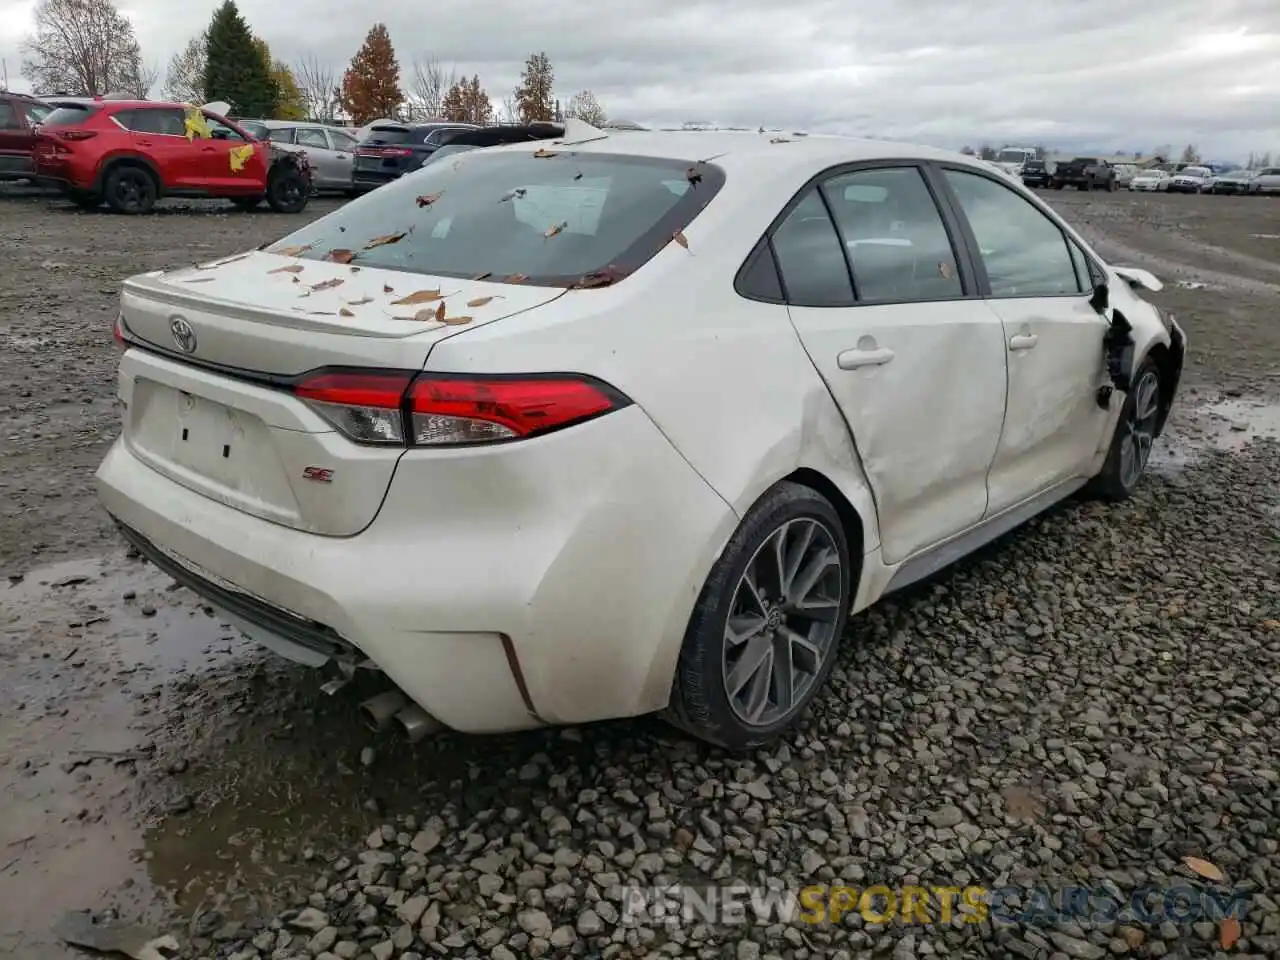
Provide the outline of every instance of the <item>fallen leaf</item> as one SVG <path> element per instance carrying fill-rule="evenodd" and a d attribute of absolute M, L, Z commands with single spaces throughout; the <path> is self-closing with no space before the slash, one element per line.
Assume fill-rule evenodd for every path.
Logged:
<path fill-rule="evenodd" d="M 466 307 L 480 307 L 485 305 L 495 299 L 493 296 L 486 296 L 471 300 L 466 303 Z"/>
<path fill-rule="evenodd" d="M 366 244 L 363 249 L 370 250 L 385 245 L 395 244 L 408 235 L 409 231 L 405 231 L 397 234 L 391 234 L 375 237 Z"/>
<path fill-rule="evenodd" d="M 787 138 L 781 137 L 773 137 L 769 142 L 772 144 L 788 143 L 792 141 Z"/>
<path fill-rule="evenodd" d="M 335 312 L 331 311 L 314 310 L 312 311 L 308 311 L 309 315 L 316 315 L 333 316 Z"/>
<path fill-rule="evenodd" d="M 326 259 L 331 261 L 343 264 L 349 264 L 355 257 L 355 252 L 347 249 L 336 249 L 329 251 Z"/>
<path fill-rule="evenodd" d="M 1238 919 L 1232 916 L 1223 918 L 1220 929 L 1220 937 L 1219 941 L 1222 949 L 1230 949 L 1237 942 L 1241 935 L 1241 925 Z"/>
<path fill-rule="evenodd" d="M 556 153 L 542 148 L 538 148 L 533 155 L 536 158 L 547 158 L 556 156 Z"/>
<path fill-rule="evenodd" d="M 570 289 L 590 289 L 608 286 L 624 278 L 627 274 L 615 266 L 611 264 L 602 270 L 583 275 L 579 280 L 569 286 Z"/>
<path fill-rule="evenodd" d="M 435 319 L 439 322 L 444 322 L 445 318 L 446 310 L 445 304 L 442 300 L 438 305 L 435 311 Z"/>
<path fill-rule="evenodd" d="M 517 188 L 507 192 L 507 193 L 500 197 L 499 202 L 506 202 L 518 198 L 523 198 L 526 193 L 526 188 Z"/>
<path fill-rule="evenodd" d="M 438 288 L 433 290 L 420 290 L 410 294 L 403 298 L 393 301 L 393 305 L 412 305 L 431 302 L 441 299 L 441 292 Z M 384 288 L 389 291 L 391 288 Z"/>
<path fill-rule="evenodd" d="M 689 244 L 685 236 L 682 231 L 677 230 L 672 236 L 672 240 L 684 249 L 689 250 Z"/>
<path fill-rule="evenodd" d="M 311 245 L 304 245 L 300 246 L 293 246 L 283 247 L 276 250 L 268 251 L 284 256 L 291 256 L 295 257 L 312 249 Z"/>
<path fill-rule="evenodd" d="M 345 307 L 341 307 L 339 311 L 339 315 L 343 317 L 353 317 L 355 316 L 354 312 Z"/>
<path fill-rule="evenodd" d="M 305 268 L 301 265 L 287 265 L 268 271 L 269 274 L 276 274 L 285 273 L 296 274 L 302 272 Z"/>
<path fill-rule="evenodd" d="M 296 283 L 300 283 L 300 278 L 295 275 L 291 278 L 293 283 L 298 284 Z"/>
<path fill-rule="evenodd" d="M 347 302 L 351 306 L 357 306 L 367 304 L 373 301 L 372 297 L 365 296 L 359 299 Z"/>
<path fill-rule="evenodd" d="M 471 277 L 471 280 L 478 281 L 486 279 L 492 276 L 492 272 L 485 272 Z"/>
<path fill-rule="evenodd" d="M 441 322 L 447 325 L 462 325 L 471 322 L 473 318 L 470 316 L 452 316 L 446 317 L 442 316 L 437 318 Z"/>
<path fill-rule="evenodd" d="M 389 285 L 385 284 L 384 283 L 383 292 L 389 294 L 394 292 L 394 288 Z"/>
<path fill-rule="evenodd" d="M 217 261 L 204 265 L 197 266 L 197 269 L 207 270 L 214 269 L 221 266 L 245 259 L 251 255 L 248 252 L 240 255 Z"/>
<path fill-rule="evenodd" d="M 550 238 L 556 236 L 569 226 L 566 220 L 561 222 L 554 224 L 545 231 L 543 236 L 546 238 Z"/>
<path fill-rule="evenodd" d="M 199 278 L 194 278 L 186 280 L 183 282 L 192 283 L 196 283 L 211 282 L 215 278 L 204 277 Z"/>
<path fill-rule="evenodd" d="M 429 206 L 439 200 L 443 191 L 430 194 L 416 197 L 416 205 L 421 208 Z"/>
<path fill-rule="evenodd" d="M 329 289 L 340 285 L 345 281 L 341 278 L 332 278 L 332 279 L 324 281 L 311 285 L 311 289 L 314 291 L 319 291 Z"/>
<path fill-rule="evenodd" d="M 504 278 L 505 282 L 514 283 L 521 283 L 528 279 L 527 275 L 521 274 L 512 274 Z"/>
<path fill-rule="evenodd" d="M 702 181 L 702 176 L 695 167 L 689 167 L 686 172 L 686 180 L 692 185 L 696 185 Z"/>
<path fill-rule="evenodd" d="M 1200 876 L 1215 882 L 1223 880 L 1224 876 L 1222 870 L 1215 865 L 1205 860 L 1191 856 L 1183 856 L 1182 861 L 1185 866 Z"/>
<path fill-rule="evenodd" d="M 573 179 L 576 181 L 582 179 L 584 175 L 582 172 L 578 172 L 574 177 Z"/>
<path fill-rule="evenodd" d="M 358 266 L 351 265 L 350 270 L 353 273 L 357 273 L 362 269 Z"/>

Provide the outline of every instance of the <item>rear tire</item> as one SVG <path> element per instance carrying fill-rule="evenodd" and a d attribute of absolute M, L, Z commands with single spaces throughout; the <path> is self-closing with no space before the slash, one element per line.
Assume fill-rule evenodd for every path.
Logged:
<path fill-rule="evenodd" d="M 811 488 L 784 481 L 771 489 L 751 508 L 710 572 L 687 628 L 665 717 L 672 724 L 706 741 L 735 751 L 764 745 L 792 725 L 805 711 L 825 682 L 834 663 L 852 599 L 853 569 L 842 521 L 830 502 Z"/>
<path fill-rule="evenodd" d="M 308 186 L 301 172 L 290 167 L 281 166 L 273 169 L 268 176 L 266 200 L 273 211 L 278 213 L 295 214 L 306 208 L 309 199 Z"/>
<path fill-rule="evenodd" d="M 1149 357 L 1135 373 L 1132 382 L 1135 386 L 1126 396 L 1103 468 L 1089 483 L 1086 492 L 1094 497 L 1113 502 L 1123 501 L 1132 495 L 1145 472 L 1159 422 L 1163 388 L 1158 367 Z"/>
<path fill-rule="evenodd" d="M 147 168 L 132 164 L 122 164 L 114 167 L 108 172 L 104 184 L 104 196 L 107 204 L 115 213 L 131 215 L 150 213 L 158 197 L 158 186 L 154 177 Z"/>

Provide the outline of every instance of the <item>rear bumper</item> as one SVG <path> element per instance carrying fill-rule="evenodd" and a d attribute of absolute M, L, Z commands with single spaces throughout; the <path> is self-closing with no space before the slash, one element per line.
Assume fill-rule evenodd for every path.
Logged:
<path fill-rule="evenodd" d="M 495 732 L 556 723 L 576 723 L 644 713 L 664 707 L 684 631 L 709 567 L 737 523 L 727 504 L 693 471 L 639 408 L 633 406 L 555 434 L 485 451 L 414 451 L 404 456 L 377 519 L 357 537 L 319 537 L 253 517 L 186 489 L 152 470 L 118 440 L 96 474 L 100 500 L 138 548 L 267 646 L 311 651 L 315 663 L 353 647 L 374 662 L 417 703 L 448 726 L 466 732 Z"/>

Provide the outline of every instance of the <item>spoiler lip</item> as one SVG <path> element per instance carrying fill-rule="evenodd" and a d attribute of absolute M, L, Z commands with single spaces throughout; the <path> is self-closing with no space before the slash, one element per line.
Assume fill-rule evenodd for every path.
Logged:
<path fill-rule="evenodd" d="M 1154 292 L 1163 290 L 1163 283 L 1150 272 L 1141 268 L 1112 266 L 1112 270 L 1133 288 L 1139 288 Z"/>

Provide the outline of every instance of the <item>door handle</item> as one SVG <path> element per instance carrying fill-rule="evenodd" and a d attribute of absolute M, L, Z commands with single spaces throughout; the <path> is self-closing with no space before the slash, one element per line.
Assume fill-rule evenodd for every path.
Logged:
<path fill-rule="evenodd" d="M 347 158 L 346 154 L 340 153 L 339 152 L 336 156 L 337 159 L 345 159 Z"/>
<path fill-rule="evenodd" d="M 843 370 L 851 370 L 871 366 L 881 366 L 891 361 L 896 356 L 890 348 L 879 348 L 877 349 L 854 349 L 842 351 L 837 357 L 837 366 Z"/>
<path fill-rule="evenodd" d="M 1035 347 L 1038 341 L 1038 335 L 1026 333 L 1014 335 L 1009 341 L 1009 349 L 1013 351 L 1021 351 L 1031 349 Z"/>

